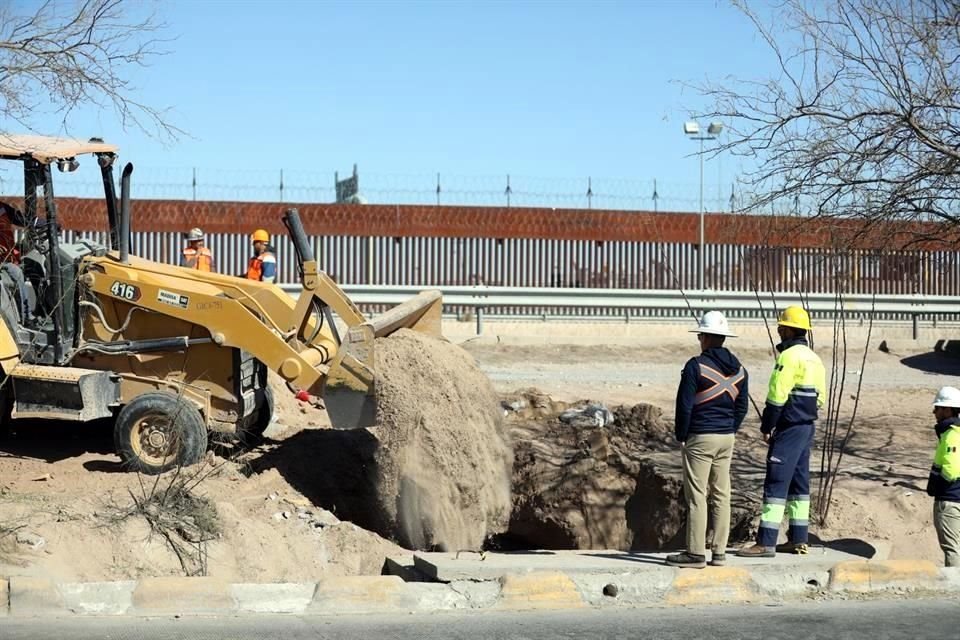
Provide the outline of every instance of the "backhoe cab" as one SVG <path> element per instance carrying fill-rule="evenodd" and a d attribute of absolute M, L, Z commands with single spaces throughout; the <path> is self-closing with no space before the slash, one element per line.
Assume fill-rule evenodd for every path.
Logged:
<path fill-rule="evenodd" d="M 283 219 L 295 248 L 303 288 L 296 300 L 275 285 L 153 262 L 130 255 L 130 184 L 133 167 L 128 163 L 121 173 L 121 193 L 118 203 L 113 173 L 117 148 L 98 139 L 86 141 L 45 137 L 0 135 L 0 160 L 23 163 L 24 199 L 1 198 L 6 219 L 20 230 L 16 248 L 0 248 L 0 363 L 2 420 L 30 417 L 85 421 L 112 417 L 117 454 L 130 469 L 153 474 L 201 460 L 211 432 L 246 441 L 260 437 L 272 419 L 273 403 L 266 372 L 275 370 L 289 385 L 323 398 L 335 428 L 372 427 L 375 407 L 374 341 L 404 327 L 440 335 L 440 292 L 428 291 L 369 321 L 327 275 L 319 271 L 297 211 L 288 210 Z M 75 171 L 84 153 L 96 157 L 104 186 L 107 246 L 89 240 L 61 243 L 53 185 L 53 164 L 61 171 Z"/>

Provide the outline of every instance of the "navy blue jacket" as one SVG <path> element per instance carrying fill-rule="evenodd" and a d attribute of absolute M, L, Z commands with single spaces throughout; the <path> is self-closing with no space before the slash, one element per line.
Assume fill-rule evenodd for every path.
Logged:
<path fill-rule="evenodd" d="M 748 411 L 748 375 L 737 358 L 727 348 L 718 347 L 709 349 L 687 362 L 683 370 L 677 394 L 675 418 L 675 434 L 678 442 L 685 442 L 690 435 L 705 434 L 729 434 L 736 433 Z"/>

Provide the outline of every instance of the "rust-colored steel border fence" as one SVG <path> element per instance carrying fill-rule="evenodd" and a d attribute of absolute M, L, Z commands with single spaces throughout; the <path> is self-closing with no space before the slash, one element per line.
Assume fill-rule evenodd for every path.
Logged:
<path fill-rule="evenodd" d="M 476 285 L 527 287 L 647 289 L 694 289 L 697 278 L 697 245 L 682 243 L 631 242 L 514 238 L 312 236 L 319 266 L 339 282 L 350 284 L 437 286 Z M 721 245 L 706 245 L 706 288 L 725 291 L 749 291 L 756 287 L 769 307 L 768 291 L 790 291 L 802 293 L 835 293 L 838 289 L 851 294 L 960 295 L 960 253 L 933 251 L 830 250 L 826 249 Z M 222 233 L 206 236 L 220 273 L 243 274 L 251 252 L 247 235 Z M 159 262 L 177 264 L 184 239 L 179 232 L 133 232 L 132 253 Z M 279 265 L 279 282 L 297 282 L 294 249 L 287 236 L 275 236 L 273 242 Z M 604 316 L 613 312 L 605 309 L 550 310 L 551 313 Z M 104 233 L 66 231 L 66 241 L 84 237 L 104 242 Z M 510 314 L 539 314 L 548 310 L 515 308 L 489 311 Z M 658 315 L 655 311 L 638 309 L 635 315 Z"/>

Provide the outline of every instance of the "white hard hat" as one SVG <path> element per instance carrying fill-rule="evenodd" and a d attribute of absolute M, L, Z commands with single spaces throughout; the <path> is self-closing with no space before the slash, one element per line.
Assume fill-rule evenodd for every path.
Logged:
<path fill-rule="evenodd" d="M 954 387 L 946 386 L 939 390 L 933 403 L 933 407 L 938 407 L 960 408 L 960 390 Z"/>
<path fill-rule="evenodd" d="M 736 334 L 731 332 L 726 318 L 722 312 L 718 311 L 708 311 L 703 315 L 698 324 L 698 328 L 690 331 L 691 333 L 716 335 L 728 337 L 736 337 Z"/>
<path fill-rule="evenodd" d="M 204 235 L 202 229 L 198 228 L 193 228 L 188 232 L 187 236 L 187 240 L 189 241 L 204 240 Z"/>

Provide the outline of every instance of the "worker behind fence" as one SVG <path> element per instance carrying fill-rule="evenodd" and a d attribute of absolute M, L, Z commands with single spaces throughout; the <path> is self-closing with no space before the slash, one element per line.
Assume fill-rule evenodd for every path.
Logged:
<path fill-rule="evenodd" d="M 275 282 L 277 274 L 277 262 L 272 248 L 269 244 L 269 233 L 263 229 L 257 229 L 251 235 L 254 255 L 249 262 L 246 277 L 248 279 L 271 283 Z"/>
<path fill-rule="evenodd" d="M 935 498 L 933 519 L 939 543 L 944 554 L 946 567 L 960 567 L 960 416 L 960 390 L 953 387 L 944 387 L 939 390 L 933 404 L 933 413 L 937 421 L 935 432 L 938 438 L 938 444 L 927 486 L 927 494 Z"/>
<path fill-rule="evenodd" d="M 748 374 L 737 358 L 723 346 L 727 337 L 734 337 L 722 312 L 711 310 L 702 316 L 697 329 L 690 331 L 697 334 L 701 353 L 687 362 L 682 372 L 676 400 L 675 434 L 682 447 L 684 493 L 688 510 L 686 552 L 667 556 L 666 563 L 671 566 L 703 569 L 706 565 L 706 538 L 709 514 L 713 527 L 710 565 L 723 566 L 730 529 L 731 492 L 730 469 L 736 434 L 748 410 Z"/>
<path fill-rule="evenodd" d="M 211 272 L 215 271 L 213 256 L 211 250 L 204 245 L 205 237 L 203 231 L 199 228 L 193 228 L 186 234 L 186 238 L 188 245 L 183 249 L 179 266 L 206 272 Z"/>
<path fill-rule="evenodd" d="M 810 510 L 809 463 L 818 411 L 824 404 L 827 396 L 825 371 L 821 360 L 808 345 L 807 333 L 812 329 L 808 312 L 800 306 L 789 306 L 781 313 L 778 320 L 778 332 L 781 342 L 776 348 L 779 353 L 771 377 L 761 424 L 761 432 L 768 447 L 762 511 L 755 545 L 742 548 L 737 555 L 744 557 L 774 557 L 777 551 L 801 554 L 808 553 L 808 525 Z M 784 546 L 776 546 L 785 511 L 789 519 L 788 541 Z"/>

